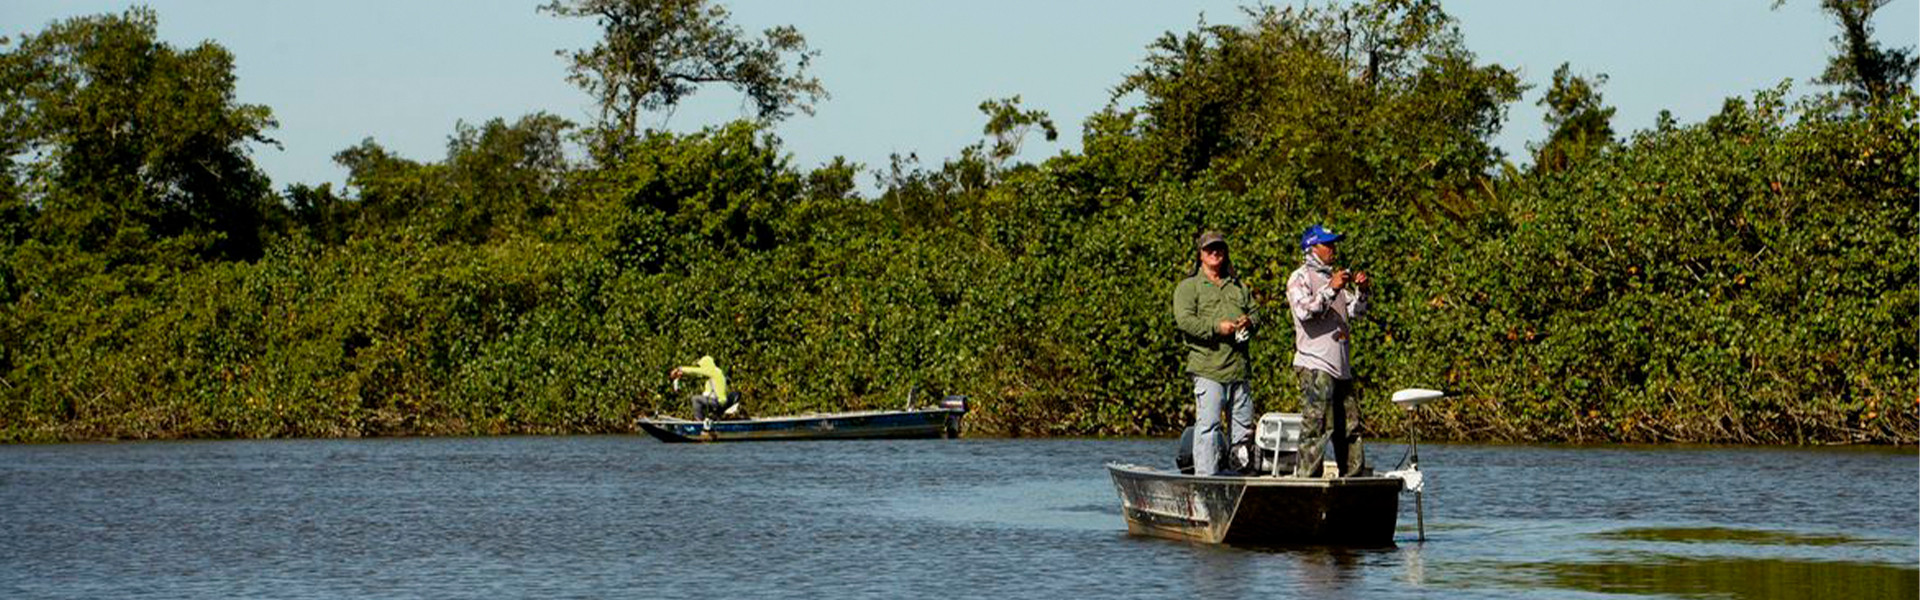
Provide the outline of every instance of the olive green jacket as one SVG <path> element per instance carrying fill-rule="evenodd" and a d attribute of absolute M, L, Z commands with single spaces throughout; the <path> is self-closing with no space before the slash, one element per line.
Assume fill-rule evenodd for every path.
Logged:
<path fill-rule="evenodd" d="M 1216 326 L 1220 321 L 1237 319 L 1244 315 L 1252 315 L 1250 331 L 1258 331 L 1259 317 L 1252 293 L 1236 279 L 1229 278 L 1217 285 L 1207 278 L 1203 272 L 1179 282 L 1174 290 L 1172 308 L 1176 328 L 1187 351 L 1186 370 L 1189 374 L 1221 382 L 1246 381 L 1249 370 L 1248 344 L 1244 341 L 1235 341 L 1231 335 L 1223 336 L 1217 333 Z"/>

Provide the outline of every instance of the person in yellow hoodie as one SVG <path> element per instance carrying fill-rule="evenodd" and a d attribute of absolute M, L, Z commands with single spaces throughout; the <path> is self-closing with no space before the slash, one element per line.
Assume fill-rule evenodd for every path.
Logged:
<path fill-rule="evenodd" d="M 702 393 L 693 397 L 694 419 L 703 421 L 712 418 L 720 418 L 737 414 L 739 410 L 738 393 L 729 393 L 725 374 L 711 356 L 701 356 L 694 365 L 676 367 L 670 373 L 670 379 L 677 380 L 687 375 L 699 376 L 706 380 Z"/>

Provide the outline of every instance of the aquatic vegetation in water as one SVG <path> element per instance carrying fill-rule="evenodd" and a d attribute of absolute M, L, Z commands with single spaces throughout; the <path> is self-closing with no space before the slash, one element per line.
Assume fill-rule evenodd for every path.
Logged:
<path fill-rule="evenodd" d="M 1762 545 L 1831 546 L 1868 543 L 1867 540 L 1841 535 L 1802 534 L 1790 532 L 1714 527 L 1696 527 L 1692 528 L 1635 528 L 1594 534 L 1596 538 L 1608 540 L 1692 543 L 1728 543 Z"/>
<path fill-rule="evenodd" d="M 1613 594 L 1650 594 L 1754 600 L 1778 600 L 1808 598 L 1913 598 L 1920 594 L 1920 571 L 1908 566 L 1879 563 L 1839 562 L 1786 558 L 1688 557 L 1656 554 L 1635 554 L 1631 559 L 1601 562 L 1576 562 L 1519 565 L 1515 568 L 1536 584 L 1543 583 L 1561 588 Z"/>

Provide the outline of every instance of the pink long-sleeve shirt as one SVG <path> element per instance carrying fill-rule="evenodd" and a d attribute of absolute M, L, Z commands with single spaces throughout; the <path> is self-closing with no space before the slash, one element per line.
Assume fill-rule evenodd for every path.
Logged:
<path fill-rule="evenodd" d="M 1350 321 L 1363 315 L 1366 309 L 1365 296 L 1350 285 L 1336 291 L 1330 286 L 1331 274 L 1318 268 L 1303 266 L 1290 273 L 1287 283 L 1287 294 L 1295 337 L 1294 365 L 1328 372 L 1338 379 L 1351 379 L 1349 344 Z"/>

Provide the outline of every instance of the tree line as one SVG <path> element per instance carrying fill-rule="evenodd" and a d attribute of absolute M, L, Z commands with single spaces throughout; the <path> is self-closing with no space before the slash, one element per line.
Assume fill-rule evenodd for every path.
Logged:
<path fill-rule="evenodd" d="M 1014 161 L 1023 139 L 1058 134 L 1050 116 L 1011 97 L 983 101 L 981 140 L 935 166 L 904 156 L 872 169 L 839 159 L 811 169 L 797 166 L 771 127 L 830 98 L 807 68 L 819 57 L 790 26 L 749 35 L 708 0 L 554 0 L 542 13 L 594 20 L 606 34 L 593 48 L 568 52 L 571 78 L 602 107 L 587 124 L 543 113 L 457 125 L 439 161 L 404 159 L 370 138 L 333 156 L 348 172 L 346 186 L 272 185 L 248 157 L 275 126 L 271 109 L 235 99 L 232 55 L 212 41 L 186 49 L 159 41 L 152 10 L 67 19 L 0 45 L 0 290 L 0 440 L 630 432 L 636 417 L 686 409 L 662 374 L 705 353 L 718 358 L 755 414 L 890 407 L 943 392 L 973 396 L 972 431 L 1000 435 L 1171 435 L 1192 419 L 1167 302 L 1174 283 L 1192 268 L 1192 237 L 1203 228 L 1228 231 L 1238 268 L 1273 314 L 1284 312 L 1283 280 L 1298 261 L 1297 232 L 1316 222 L 1350 233 L 1342 261 L 1378 274 L 1372 317 L 1355 328 L 1357 377 L 1375 435 L 1397 435 L 1410 421 L 1383 400 L 1396 387 L 1448 387 L 1460 398 L 1419 415 L 1423 435 L 1468 441 L 1920 443 L 1916 334 L 1920 166 L 1912 49 L 1885 49 L 1870 38 L 1875 0 L 1823 0 L 1838 29 L 1831 65 L 1800 100 L 1790 82 L 1733 98 L 1706 120 L 1616 133 L 1600 75 L 1559 68 L 1542 100 L 1551 130 L 1522 167 L 1490 144 L 1526 86 L 1514 69 L 1478 59 L 1437 1 L 1403 0 L 1244 10 L 1237 22 L 1163 34 L 1115 85 L 1110 106 L 1083 122 L 1083 147 L 1031 163 Z M 637 120 L 717 84 L 752 99 L 753 116 L 685 135 L 642 128 Z M 1284 325 L 1254 345 L 1255 389 L 1262 410 L 1297 410 Z M 858 193 L 861 176 L 876 177 L 878 194 Z"/>

